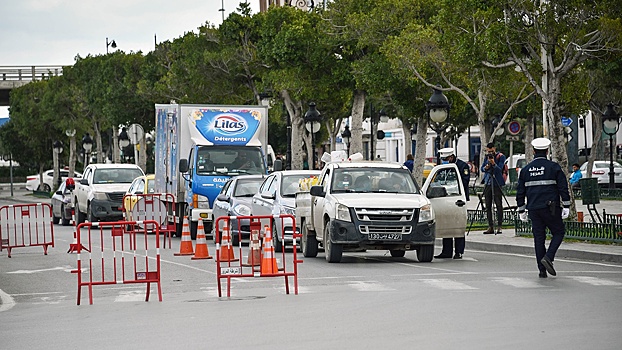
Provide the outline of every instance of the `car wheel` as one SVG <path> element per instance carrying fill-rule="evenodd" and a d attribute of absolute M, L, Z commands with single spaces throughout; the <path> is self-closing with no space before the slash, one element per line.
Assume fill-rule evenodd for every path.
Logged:
<path fill-rule="evenodd" d="M 75 211 L 76 213 L 76 225 L 78 225 L 82 223 L 84 223 L 86 218 L 84 213 L 81 212 L 77 206 L 76 207 Z M 75 203 L 78 203 L 76 198 Z"/>
<path fill-rule="evenodd" d="M 52 220 L 53 224 L 58 224 L 60 220 L 60 218 L 55 216 L 53 210 L 52 212 Z M 62 208 L 61 210 L 61 216 L 62 214 Z"/>
<path fill-rule="evenodd" d="M 94 216 L 92 212 L 92 208 L 90 206 L 90 202 L 87 206 L 87 211 L 86 215 L 87 217 L 87 221 L 92 223 L 97 221 L 97 218 Z"/>
<path fill-rule="evenodd" d="M 325 225 L 323 239 L 323 243 L 325 251 L 325 256 L 326 260 L 330 263 L 337 263 L 341 261 L 343 251 L 343 247 L 339 244 L 334 244 L 330 242 L 330 223 L 327 222 Z"/>
<path fill-rule="evenodd" d="M 272 229 L 272 241 L 275 252 L 282 252 L 284 248 L 283 241 L 281 240 L 279 240 L 278 232 L 277 231 L 276 226 L 273 222 Z"/>
<path fill-rule="evenodd" d="M 51 187 L 46 183 L 44 183 L 42 187 L 42 191 L 50 193 L 48 192 L 51 192 Z"/>
<path fill-rule="evenodd" d="M 310 235 L 305 223 L 304 224 L 304 220 L 301 224 L 302 235 L 301 242 L 301 249 L 304 257 L 310 257 L 315 258 L 318 253 L 318 243 L 315 235 Z"/>
<path fill-rule="evenodd" d="M 65 217 L 65 205 L 61 206 L 61 222 L 62 226 L 68 226 L 70 222 L 70 219 Z"/>
<path fill-rule="evenodd" d="M 396 258 L 400 257 L 404 257 L 405 255 L 405 250 L 397 250 L 391 249 L 390 252 L 391 256 Z"/>
<path fill-rule="evenodd" d="M 431 262 L 433 258 L 434 250 L 434 246 L 432 245 L 421 245 L 417 250 L 417 259 L 421 262 Z"/>

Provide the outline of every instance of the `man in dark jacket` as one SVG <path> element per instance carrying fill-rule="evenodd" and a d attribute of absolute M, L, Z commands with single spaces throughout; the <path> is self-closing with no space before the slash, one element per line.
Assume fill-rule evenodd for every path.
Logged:
<path fill-rule="evenodd" d="M 520 220 L 526 222 L 531 218 L 537 264 L 540 278 L 546 278 L 548 273 L 556 277 L 556 272 L 553 266 L 553 262 L 557 251 L 563 240 L 565 233 L 565 228 L 563 220 L 569 216 L 570 198 L 567 179 L 559 164 L 546 159 L 551 141 L 545 138 L 537 138 L 532 141 L 534 153 L 534 160 L 522 169 L 519 176 L 516 197 Z M 547 226 L 553 236 L 547 250 L 545 246 Z"/>
<path fill-rule="evenodd" d="M 459 172 L 465 193 L 466 200 L 469 201 L 469 191 L 470 169 L 467 163 L 457 158 L 453 148 L 444 148 L 439 151 L 442 163 L 444 164 L 451 163 L 455 163 Z M 460 237 L 448 238 L 443 237 L 443 247 L 441 253 L 434 258 L 452 258 L 453 242 L 455 239 L 455 253 L 453 256 L 454 259 L 461 259 L 465 248 L 465 236 Z"/>

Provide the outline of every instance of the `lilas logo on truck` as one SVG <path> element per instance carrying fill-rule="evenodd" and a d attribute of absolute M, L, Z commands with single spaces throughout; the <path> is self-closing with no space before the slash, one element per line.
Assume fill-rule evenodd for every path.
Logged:
<path fill-rule="evenodd" d="M 221 110 L 202 110 L 202 123 L 197 120 L 197 127 L 206 139 L 216 144 L 246 145 L 251 139 L 255 133 L 259 125 L 259 118 L 255 115 L 255 111 L 236 111 L 236 113 L 228 111 L 224 112 Z"/>

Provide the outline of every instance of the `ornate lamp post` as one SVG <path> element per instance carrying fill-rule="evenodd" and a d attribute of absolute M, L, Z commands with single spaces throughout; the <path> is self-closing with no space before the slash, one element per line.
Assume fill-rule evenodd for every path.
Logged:
<path fill-rule="evenodd" d="M 109 53 L 108 48 L 108 47 L 112 47 L 113 49 L 117 47 L 115 40 L 113 40 L 109 42 L 108 37 L 106 37 L 106 51 L 107 55 Z"/>
<path fill-rule="evenodd" d="M 610 138 L 610 156 L 609 179 L 609 188 L 611 189 L 615 188 L 615 175 L 613 163 L 614 143 L 614 137 L 617 133 L 619 129 L 620 121 L 620 116 L 616 112 L 612 103 L 609 103 L 606 108 L 606 110 L 602 117 L 603 130 Z"/>
<path fill-rule="evenodd" d="M 315 139 L 314 134 L 320 130 L 321 124 L 320 125 L 321 119 L 321 113 L 316 109 L 316 105 L 314 102 L 310 102 L 308 111 L 305 113 L 304 120 L 306 128 L 311 134 L 312 140 L 312 159 L 310 160 L 312 164 L 311 167 L 312 170 L 315 170 Z"/>
<path fill-rule="evenodd" d="M 349 126 L 350 125 L 346 125 L 343 132 L 342 131 L 341 136 L 343 141 L 346 145 L 347 153 L 348 158 L 349 156 L 350 144 L 351 136 L 351 132 Z"/>
<path fill-rule="evenodd" d="M 93 141 L 89 133 L 86 133 L 82 139 L 82 146 L 84 150 L 85 154 L 84 168 L 88 165 L 89 156 L 91 152 L 93 144 Z"/>
<path fill-rule="evenodd" d="M 439 151 L 441 147 L 440 142 L 440 134 L 446 127 L 445 122 L 449 115 L 450 105 L 445 95 L 440 90 L 435 88 L 433 93 L 429 100 L 426 103 L 426 110 L 431 128 L 436 132 L 435 148 L 435 152 L 437 155 L 437 164 L 441 163 Z"/>

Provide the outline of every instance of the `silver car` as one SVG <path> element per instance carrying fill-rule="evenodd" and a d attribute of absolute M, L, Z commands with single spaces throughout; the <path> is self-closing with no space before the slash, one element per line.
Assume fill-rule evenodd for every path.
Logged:
<path fill-rule="evenodd" d="M 598 161 L 594 161 L 592 172 L 592 177 L 598 179 L 598 184 L 603 187 L 607 187 L 609 184 L 609 173 L 610 161 Z M 615 176 L 614 177 L 614 182 L 616 187 L 622 187 L 622 165 L 616 161 L 613 162 Z M 587 178 L 587 168 L 588 162 L 586 162 L 579 168 L 583 178 Z"/>
<path fill-rule="evenodd" d="M 252 200 L 252 213 L 259 216 L 288 214 L 295 215 L 295 196 L 299 189 L 299 181 L 302 179 L 320 175 L 320 171 L 314 170 L 287 170 L 273 173 L 266 178 L 259 189 L 259 193 L 255 194 Z M 291 220 L 283 219 L 284 220 L 276 219 L 272 228 L 273 245 L 276 252 L 281 252 L 285 242 L 292 242 L 293 229 Z M 297 222 L 296 232 L 300 233 L 300 227 Z"/>
<path fill-rule="evenodd" d="M 51 204 L 53 216 L 53 223 L 56 224 L 60 223 L 64 226 L 68 226 L 73 215 L 73 205 L 71 200 L 72 192 L 66 188 L 66 181 L 62 181 L 61 184 L 51 198 Z"/>
<path fill-rule="evenodd" d="M 217 218 L 224 216 L 251 216 L 251 201 L 254 194 L 256 194 L 260 185 L 265 178 L 265 175 L 241 175 L 228 180 L 223 186 L 213 205 L 213 218 L 215 223 Z M 250 220 L 242 220 L 238 224 L 238 221 L 234 219 L 230 221 L 230 232 L 233 245 L 237 245 L 240 236 L 244 239 L 250 237 Z M 222 229 L 222 224 L 219 224 L 220 228 L 219 233 Z M 215 238 L 214 231 L 211 235 Z"/>

